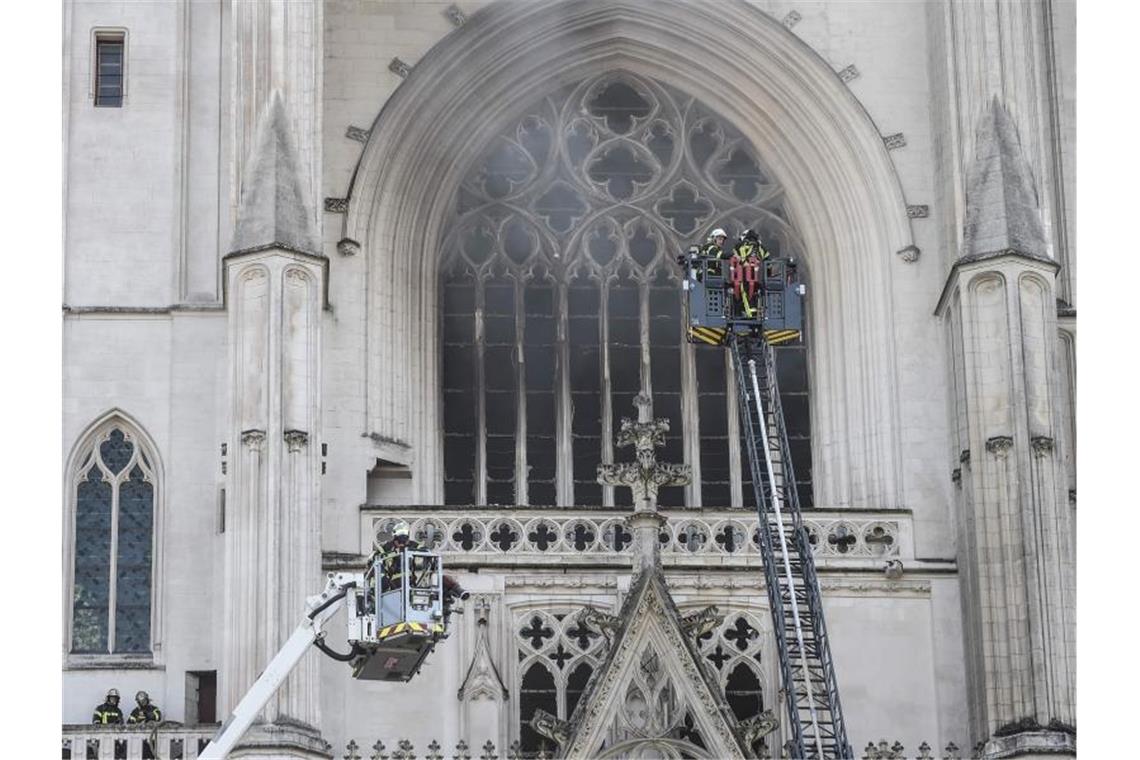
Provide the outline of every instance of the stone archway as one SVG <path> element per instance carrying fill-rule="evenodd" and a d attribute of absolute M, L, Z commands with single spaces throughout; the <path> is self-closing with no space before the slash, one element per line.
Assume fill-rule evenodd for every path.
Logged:
<path fill-rule="evenodd" d="M 619 67 L 698 94 L 761 150 L 787 195 L 790 221 L 799 231 L 816 290 L 810 304 L 814 346 L 810 362 L 815 403 L 813 426 L 817 504 L 897 507 L 901 494 L 900 445 L 890 288 L 893 253 L 911 243 L 901 189 L 879 134 L 861 106 L 822 59 L 770 17 L 743 2 L 726 3 L 715 20 L 684 0 L 620 0 L 602 5 L 584 0 L 544 3 L 501 0 L 480 11 L 425 56 L 379 114 L 353 179 L 343 236 L 359 242 L 367 262 L 367 413 L 370 430 L 411 445 L 416 476 L 415 498 L 425 504 L 441 501 L 438 318 L 436 283 L 439 246 L 454 191 L 476 156 L 471 147 L 484 144 L 538 93 Z M 398 376 L 379 383 L 382 369 Z"/>

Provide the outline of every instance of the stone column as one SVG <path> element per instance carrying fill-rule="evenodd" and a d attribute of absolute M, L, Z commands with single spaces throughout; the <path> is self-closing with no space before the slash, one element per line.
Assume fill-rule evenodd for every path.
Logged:
<path fill-rule="evenodd" d="M 305 598 L 321 589 L 319 472 L 320 398 L 320 328 L 327 271 L 308 212 L 303 178 L 298 174 L 285 105 L 276 95 L 262 113 L 255 150 L 250 159 L 232 249 L 224 259 L 232 399 L 231 445 L 239 454 L 229 474 L 225 558 L 224 636 L 222 642 L 221 698 L 223 714 L 232 710 L 303 618 Z M 235 751 L 233 757 L 329 757 L 328 746 L 320 737 L 319 695 L 316 653 L 308 653 L 266 706 L 259 721 Z"/>
<path fill-rule="evenodd" d="M 654 448 L 665 445 L 665 434 L 669 429 L 669 421 L 665 419 L 651 419 L 651 400 L 642 394 L 634 400 L 639 409 L 638 423 L 625 417 L 616 440 L 617 447 L 634 446 L 637 460 L 630 463 L 603 464 L 598 466 L 598 482 L 604 485 L 630 487 L 633 493 L 634 512 L 627 520 L 634 537 L 637 573 L 660 565 L 658 532 L 666 519 L 657 512 L 657 492 L 661 486 L 683 486 L 691 482 L 691 472 L 688 465 L 657 463 Z"/>
<path fill-rule="evenodd" d="M 954 393 L 954 478 L 958 495 L 959 563 L 962 577 L 970 712 L 974 741 L 986 741 L 985 757 L 1026 757 L 1075 751 L 1075 583 L 1071 521 L 1064 466 L 1066 422 L 1057 354 L 1056 263 L 1045 255 L 1045 234 L 1038 215 L 1036 188 L 1010 115 L 995 97 L 976 136 L 978 149 L 968 184 L 965 250 L 952 269 L 938 309 L 948 328 Z"/>

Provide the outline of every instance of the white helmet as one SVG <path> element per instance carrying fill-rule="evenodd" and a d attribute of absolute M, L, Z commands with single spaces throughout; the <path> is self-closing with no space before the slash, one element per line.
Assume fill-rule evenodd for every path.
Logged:
<path fill-rule="evenodd" d="M 403 537 L 408 538 L 410 530 L 406 522 L 398 521 L 392 526 L 392 535 L 395 537 Z"/>
<path fill-rule="evenodd" d="M 709 236 L 709 240 L 713 240 L 718 237 L 728 237 L 727 234 L 723 228 L 715 228 Z"/>

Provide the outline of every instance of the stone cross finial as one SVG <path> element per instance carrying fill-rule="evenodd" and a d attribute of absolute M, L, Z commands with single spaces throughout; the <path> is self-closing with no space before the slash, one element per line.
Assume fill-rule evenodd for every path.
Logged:
<path fill-rule="evenodd" d="M 650 400 L 640 394 L 634 401 L 639 408 L 639 421 L 635 422 L 628 418 L 622 419 L 619 433 L 615 442 L 618 447 L 634 446 L 636 458 L 634 462 L 605 464 L 599 465 L 597 471 L 598 482 L 604 485 L 628 487 L 632 489 L 637 510 L 656 511 L 657 490 L 663 486 L 682 486 L 691 483 L 691 465 L 658 463 L 654 449 L 665 445 L 665 434 L 670 428 L 668 418 L 650 419 Z"/>
<path fill-rule="evenodd" d="M 665 521 L 657 511 L 657 494 L 660 487 L 688 485 L 691 481 L 691 466 L 684 464 L 669 464 L 656 462 L 655 448 L 665 445 L 665 434 L 669 429 L 668 419 L 652 419 L 650 415 L 651 400 L 643 394 L 634 399 L 639 411 L 637 423 L 624 417 L 615 443 L 619 447 L 632 446 L 635 450 L 635 462 L 602 464 L 597 469 L 597 481 L 604 485 L 630 487 L 633 493 L 635 510 L 628 522 L 635 535 L 640 566 L 644 569 L 659 564 L 658 531 Z"/>

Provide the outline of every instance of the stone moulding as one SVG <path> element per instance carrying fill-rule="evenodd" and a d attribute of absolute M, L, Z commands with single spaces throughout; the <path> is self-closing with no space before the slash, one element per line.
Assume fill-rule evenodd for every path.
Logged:
<path fill-rule="evenodd" d="M 324 211 L 332 213 L 347 213 L 349 205 L 348 199 L 339 197 L 326 197 L 324 200 Z"/>
<path fill-rule="evenodd" d="M 915 262 L 919 259 L 921 252 L 917 246 L 912 244 L 905 247 L 896 252 L 901 260 L 907 263 L 911 263 Z"/>
<path fill-rule="evenodd" d="M 403 78 L 407 78 L 411 74 L 412 67 L 398 57 L 394 57 L 390 62 L 388 66 L 389 71 Z"/>
<path fill-rule="evenodd" d="M 884 144 L 887 150 L 893 150 L 904 147 L 908 144 L 907 143 L 904 133 L 899 132 L 884 136 L 883 139 Z"/>
<path fill-rule="evenodd" d="M 1006 435 L 997 435 L 986 440 L 985 447 L 988 452 L 1001 456 L 1006 454 L 1013 446 L 1013 437 Z"/>
<path fill-rule="evenodd" d="M 349 139 L 362 143 L 367 143 L 371 130 L 351 125 L 347 127 L 345 136 Z"/>
<path fill-rule="evenodd" d="M 337 251 L 343 256 L 353 256 L 359 254 L 361 249 L 360 243 L 350 238 L 342 238 L 337 244 Z"/>

